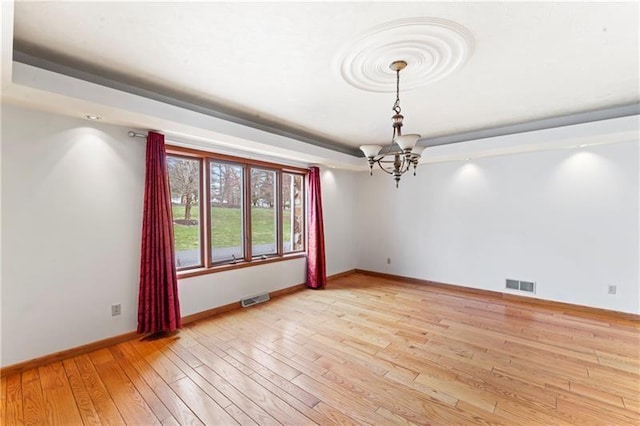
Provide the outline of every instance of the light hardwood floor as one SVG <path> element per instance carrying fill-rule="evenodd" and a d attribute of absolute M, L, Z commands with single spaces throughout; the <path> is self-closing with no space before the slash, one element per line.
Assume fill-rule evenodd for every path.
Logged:
<path fill-rule="evenodd" d="M 82 424 L 208 424 L 294 424 L 497 424 L 516 425 L 539 424 L 640 424 L 640 333 L 637 323 L 543 306 L 536 306 L 417 284 L 409 284 L 361 274 L 353 274 L 336 280 L 324 291 L 305 290 L 260 305 L 190 324 L 175 337 L 149 342 L 133 341 L 2 378 L 2 425 L 27 424 L 77 425 Z"/>

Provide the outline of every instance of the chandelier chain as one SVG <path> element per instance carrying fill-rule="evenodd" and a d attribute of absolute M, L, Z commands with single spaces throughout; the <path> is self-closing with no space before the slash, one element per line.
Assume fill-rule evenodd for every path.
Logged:
<path fill-rule="evenodd" d="M 399 94 L 400 74 L 400 69 L 396 70 L 396 99 L 394 105 L 392 109 L 396 114 L 400 114 L 401 112 L 400 101 Z"/>

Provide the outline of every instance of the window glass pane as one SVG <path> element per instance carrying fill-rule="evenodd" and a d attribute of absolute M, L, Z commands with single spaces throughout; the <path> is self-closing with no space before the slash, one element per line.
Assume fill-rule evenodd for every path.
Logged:
<path fill-rule="evenodd" d="M 210 196 L 211 250 L 212 262 L 231 261 L 235 259 L 242 260 L 244 256 L 243 241 L 244 234 L 243 229 L 244 218 L 243 211 L 243 166 L 235 164 L 220 162 L 210 162 Z"/>
<path fill-rule="evenodd" d="M 275 171 L 251 168 L 251 220 L 252 256 L 259 256 L 269 254 L 273 254 L 277 252 L 276 225 L 276 207 L 275 187 L 276 175 Z"/>
<path fill-rule="evenodd" d="M 283 253 L 299 251 L 304 250 L 304 245 L 303 232 L 304 228 L 303 203 L 303 176 L 295 174 L 283 173 L 283 186 L 282 190 L 283 198 L 283 239 Z"/>
<path fill-rule="evenodd" d="M 200 209 L 200 180 L 201 176 L 200 165 L 200 160 L 168 155 L 167 160 L 167 167 L 169 176 L 173 218 L 176 264 L 177 269 L 188 267 L 202 266 L 201 252 Z"/>

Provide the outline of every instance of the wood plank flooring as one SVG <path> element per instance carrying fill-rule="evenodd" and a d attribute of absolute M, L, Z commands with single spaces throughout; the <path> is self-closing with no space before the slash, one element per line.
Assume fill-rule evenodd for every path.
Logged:
<path fill-rule="evenodd" d="M 1 425 L 41 424 L 62 425 L 88 424 L 245 425 L 370 424 L 374 425 L 453 424 L 557 425 L 561 424 L 640 425 L 640 330 L 637 322 L 517 302 L 417 284 L 408 284 L 357 273 L 332 281 L 325 291 L 302 291 L 260 305 L 192 323 L 174 337 L 153 341 L 132 341 L 14 375 L 1 378 Z"/>

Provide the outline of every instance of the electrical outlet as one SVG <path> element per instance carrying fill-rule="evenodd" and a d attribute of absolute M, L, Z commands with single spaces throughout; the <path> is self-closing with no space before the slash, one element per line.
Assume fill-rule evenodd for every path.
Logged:
<path fill-rule="evenodd" d="M 387 264 L 391 264 L 391 258 L 387 258 Z"/>
<path fill-rule="evenodd" d="M 614 295 L 616 294 L 617 286 L 615 285 L 609 285 L 608 288 L 608 294 Z"/>
<path fill-rule="evenodd" d="M 111 306 L 111 312 L 112 316 L 116 316 L 121 315 L 121 304 L 114 304 L 112 305 Z"/>

